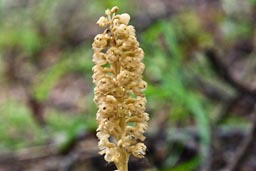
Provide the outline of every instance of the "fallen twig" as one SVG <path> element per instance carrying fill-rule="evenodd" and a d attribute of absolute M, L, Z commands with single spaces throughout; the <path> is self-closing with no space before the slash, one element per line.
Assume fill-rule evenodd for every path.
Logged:
<path fill-rule="evenodd" d="M 254 144 L 254 141 L 256 137 L 256 106 L 252 115 L 252 127 L 249 133 L 244 140 L 242 144 L 237 153 L 225 171 L 239 171 L 242 166 L 243 166 L 244 162 L 251 153 L 251 150 Z"/>

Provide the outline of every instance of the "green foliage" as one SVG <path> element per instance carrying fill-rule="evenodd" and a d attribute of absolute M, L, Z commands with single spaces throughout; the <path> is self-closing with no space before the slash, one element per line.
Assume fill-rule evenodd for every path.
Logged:
<path fill-rule="evenodd" d="M 84 74 L 85 75 L 91 75 L 92 62 L 88 58 L 91 56 L 90 51 L 89 53 L 85 47 L 84 49 L 78 50 L 74 52 L 65 52 L 60 61 L 49 68 L 43 72 L 39 73 L 34 84 L 34 95 L 38 100 L 43 101 L 47 99 L 51 91 L 58 82 L 61 77 L 66 73 L 75 72 L 79 72 Z"/>
<path fill-rule="evenodd" d="M 1 29 L 0 30 L 0 48 L 1 50 L 12 47 L 16 47 L 20 49 L 24 52 L 28 54 L 32 54 L 38 50 L 42 45 L 43 44 L 43 40 L 41 38 L 33 28 L 29 27 L 14 27 L 8 28 L 10 27 L 5 27 Z"/>
<path fill-rule="evenodd" d="M 94 130 L 97 128 L 97 124 L 95 119 L 93 115 L 88 113 L 79 115 L 74 117 L 69 114 L 69 115 L 61 113 L 57 111 L 53 111 L 49 113 L 49 117 L 47 118 L 48 128 L 51 132 L 52 136 L 58 145 L 60 150 L 61 151 L 67 147 L 71 141 L 72 141 L 82 133 L 84 134 L 88 130 Z"/>
<path fill-rule="evenodd" d="M 253 30 L 253 26 L 251 25 L 249 21 L 243 20 L 245 21 L 234 21 L 232 19 L 224 21 L 222 25 L 222 29 L 225 35 L 225 38 L 229 39 L 229 41 L 234 41 L 238 39 L 245 38 L 247 38 L 252 35 Z"/>
<path fill-rule="evenodd" d="M 155 47 L 154 51 L 159 63 L 154 63 L 155 70 L 151 69 L 150 67 L 152 75 L 156 77 L 155 79 L 161 80 L 161 85 L 157 86 L 149 86 L 147 93 L 148 96 L 158 96 L 158 98 L 167 99 L 171 100 L 174 108 L 172 112 L 177 111 L 185 113 L 192 113 L 196 122 L 200 134 L 201 140 L 201 160 L 204 160 L 208 154 L 208 151 L 210 147 L 210 135 L 209 120 L 208 115 L 204 106 L 202 102 L 203 100 L 198 94 L 189 88 L 188 84 L 184 70 L 186 70 L 183 65 L 183 54 L 181 46 L 178 42 L 178 35 L 175 31 L 176 26 L 177 22 L 175 25 L 171 22 L 162 22 L 157 24 L 157 26 L 151 29 L 156 29 L 156 35 L 160 35 L 163 34 L 165 39 L 161 41 L 166 41 L 166 46 L 168 49 L 157 48 Z M 154 39 L 151 30 L 145 33 L 146 34 L 145 38 Z M 161 70 L 157 70 L 157 68 L 161 68 Z M 180 110 L 177 108 L 183 108 Z M 147 37 L 147 33 L 149 34 Z M 150 64 L 147 65 L 150 66 Z M 181 115 L 181 113 L 178 114 Z"/>
<path fill-rule="evenodd" d="M 249 0 L 252 4 L 256 5 L 256 0 Z"/>
<path fill-rule="evenodd" d="M 59 79 L 67 70 L 67 64 L 66 60 L 64 60 L 61 62 L 56 64 L 50 68 L 46 71 L 41 73 L 38 77 L 34 85 L 34 95 L 39 101 L 43 101 L 47 99 L 51 91 L 57 83 Z"/>
<path fill-rule="evenodd" d="M 33 144 L 37 144 L 42 142 L 46 137 L 42 130 L 37 126 L 26 106 L 19 102 L 17 101 L 9 100 L 0 105 L 0 122 L 1 120 L 0 129 L 0 140 L 1 138 L 0 150 L 17 149 L 23 148 Z"/>
<path fill-rule="evenodd" d="M 173 168 L 169 169 L 161 170 L 162 171 L 193 171 L 197 168 L 200 163 L 199 157 L 198 159 L 197 157 L 187 162 L 180 164 Z"/>
<path fill-rule="evenodd" d="M 74 137 L 78 136 L 81 132 L 85 132 L 87 130 L 92 130 L 96 129 L 97 125 L 93 113 L 89 113 L 73 116 L 67 113 L 66 114 L 61 112 L 55 111 L 50 112 L 46 119 L 47 125 L 47 129 L 50 135 L 39 127 L 36 123 L 27 107 L 22 103 L 15 101 L 10 100 L 5 103 L 1 104 L 0 109 L 1 114 L 0 117 L 1 122 L 0 127 L 0 137 L 1 141 L 0 150 L 4 150 L 13 149 L 18 150 L 18 149 L 27 147 L 34 144 L 44 144 L 46 140 L 52 137 L 54 141 L 58 144 L 60 149 L 65 147 Z"/>
<path fill-rule="evenodd" d="M 128 1 L 112 0 L 105 0 L 103 1 L 93 1 L 92 6 L 92 7 L 97 8 L 97 11 L 105 11 L 107 9 L 111 8 L 115 6 L 118 6 L 120 10 L 119 9 L 120 13 L 124 12 L 129 13 L 130 11 L 134 11 L 134 8 L 136 8 L 136 4 L 132 3 L 134 2 Z"/>

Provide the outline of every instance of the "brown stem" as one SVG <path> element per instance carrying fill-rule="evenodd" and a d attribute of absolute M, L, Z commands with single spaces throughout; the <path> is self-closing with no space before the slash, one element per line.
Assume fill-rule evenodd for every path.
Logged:
<path fill-rule="evenodd" d="M 121 155 L 118 163 L 115 163 L 117 168 L 118 168 L 118 171 L 128 171 L 128 164 L 129 156 L 125 150 L 126 149 L 124 149 L 121 147 L 120 151 L 121 149 L 120 155 Z"/>

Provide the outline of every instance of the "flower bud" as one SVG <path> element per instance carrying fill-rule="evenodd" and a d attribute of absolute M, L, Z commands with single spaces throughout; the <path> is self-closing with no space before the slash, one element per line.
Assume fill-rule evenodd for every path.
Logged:
<path fill-rule="evenodd" d="M 123 24 L 128 25 L 130 20 L 130 15 L 126 13 L 122 14 L 120 16 L 120 23 Z"/>
<path fill-rule="evenodd" d="M 97 22 L 97 26 L 98 25 L 101 27 L 107 27 L 107 26 L 109 23 L 107 18 L 102 16 L 102 18 L 101 16 Z"/>
<path fill-rule="evenodd" d="M 115 13 L 120 9 L 116 6 L 115 6 L 111 9 L 111 13 Z"/>

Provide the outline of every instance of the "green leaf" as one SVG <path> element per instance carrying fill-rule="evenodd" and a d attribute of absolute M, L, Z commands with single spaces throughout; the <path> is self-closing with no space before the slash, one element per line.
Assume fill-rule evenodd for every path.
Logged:
<path fill-rule="evenodd" d="M 192 171 L 196 169 L 199 165 L 200 163 L 200 159 L 197 157 L 192 159 L 191 160 L 178 165 L 178 166 L 175 167 L 170 169 L 162 170 L 160 171 Z"/>
<path fill-rule="evenodd" d="M 57 83 L 59 79 L 67 70 L 67 60 L 64 60 L 54 65 L 50 68 L 44 72 L 40 73 L 40 74 L 37 78 L 34 84 L 34 95 L 39 101 L 43 101 L 47 99 L 51 91 Z"/>
<path fill-rule="evenodd" d="M 163 32 L 165 36 L 169 50 L 171 54 L 172 60 L 170 68 L 170 73 L 166 77 L 167 80 L 164 84 L 165 89 L 170 91 L 170 95 L 172 96 L 174 100 L 181 104 L 191 112 L 194 116 L 198 130 L 200 134 L 201 141 L 200 152 L 200 157 L 202 161 L 207 160 L 207 158 L 210 146 L 210 126 L 209 119 L 202 104 L 201 99 L 191 90 L 186 86 L 182 64 L 182 51 L 179 46 L 177 38 L 172 23 L 167 23 L 163 23 Z"/>
<path fill-rule="evenodd" d="M 2 28 L 0 31 L 0 49 L 4 49 L 4 48 L 16 46 L 20 48 L 26 53 L 29 54 L 33 53 L 39 49 L 43 44 L 43 41 L 36 32 L 35 30 L 29 27 L 13 27 L 11 28 Z"/>

